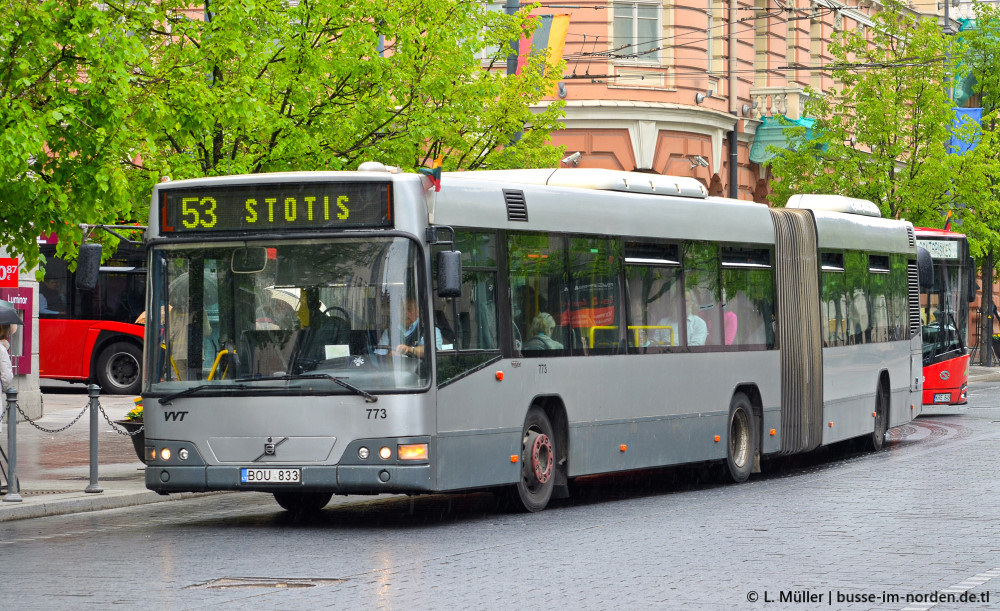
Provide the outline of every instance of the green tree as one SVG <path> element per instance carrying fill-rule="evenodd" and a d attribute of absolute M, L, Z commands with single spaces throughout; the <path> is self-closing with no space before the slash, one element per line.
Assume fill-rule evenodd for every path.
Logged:
<path fill-rule="evenodd" d="M 956 181 L 956 195 L 961 205 L 955 210 L 956 226 L 969 237 L 972 253 L 977 259 L 1000 248 L 1000 132 L 1000 27 L 1000 9 L 994 5 L 985 4 L 977 10 L 976 28 L 963 32 L 953 47 L 953 52 L 959 59 L 956 74 L 959 78 L 971 75 L 972 93 L 982 108 L 982 126 L 968 126 L 962 133 L 963 140 L 976 145 L 962 155 L 962 181 Z"/>
<path fill-rule="evenodd" d="M 16 1 L 0 17 L 0 96 L 0 218 L 3 243 L 33 264 L 37 259 L 36 235 L 56 230 L 63 250 L 72 252 L 80 234 L 77 224 L 144 220 L 152 186 L 161 179 L 278 171 L 355 169 L 361 161 L 374 160 L 412 170 L 444 156 L 444 170 L 555 166 L 563 151 L 548 144 L 549 132 L 560 127 L 561 101 L 535 111 L 530 108 L 553 89 L 562 69 L 543 70 L 544 57 L 535 57 L 519 75 L 502 74 L 511 42 L 535 26 L 526 9 L 513 16 L 487 11 L 485 4 L 463 0 L 367 0 L 345 3 L 335 0 L 212 0 L 194 8 L 185 0 L 111 0 L 98 4 L 70 0 Z M 492 49 L 484 64 L 483 49 Z"/>
<path fill-rule="evenodd" d="M 480 56 L 484 48 L 494 48 L 493 61 L 504 62 L 511 41 L 532 25 L 523 10 L 517 17 L 487 11 L 484 4 L 462 0 L 365 0 L 345 4 L 339 0 L 304 0 L 293 6 L 281 0 L 213 0 L 204 19 L 191 19 L 185 0 L 150 1 L 144 29 L 150 33 L 150 61 L 141 68 L 141 103 L 135 119 L 136 131 L 145 134 L 137 167 L 136 192 L 146 192 L 161 175 L 177 178 L 274 171 L 355 169 L 361 161 L 374 160 L 408 169 L 426 166 L 443 154 L 445 170 L 554 165 L 562 151 L 546 144 L 550 130 L 560 127 L 561 104 L 554 104 L 536 114 L 529 107 L 552 89 L 561 71 L 541 71 L 541 57 L 516 77 L 484 69 Z"/>
<path fill-rule="evenodd" d="M 0 14 L 0 241 L 10 251 L 23 255 L 29 267 L 35 265 L 39 258 L 36 238 L 41 234 L 57 233 L 63 251 L 74 249 L 73 242 L 80 239 L 79 223 L 108 223 L 131 218 L 131 203 L 123 160 L 134 145 L 133 135 L 127 127 L 132 75 L 129 66 L 145 54 L 141 42 L 121 28 L 121 14 L 100 10 L 94 2 L 74 0 L 15 0 L 5 3 Z"/>
<path fill-rule="evenodd" d="M 782 206 L 793 193 L 833 193 L 875 201 L 886 218 L 905 218 L 917 224 L 940 225 L 945 213 L 956 204 L 955 174 L 957 159 L 947 154 L 948 131 L 954 116 L 946 85 L 949 72 L 947 40 L 934 19 L 918 19 L 892 0 L 873 16 L 874 26 L 840 32 L 829 47 L 835 61 L 828 68 L 840 86 L 824 93 L 812 92 L 805 114 L 815 119 L 813 140 L 806 143 L 803 128 L 794 128 L 792 150 L 779 150 L 770 164 L 774 177 L 771 202 Z"/>

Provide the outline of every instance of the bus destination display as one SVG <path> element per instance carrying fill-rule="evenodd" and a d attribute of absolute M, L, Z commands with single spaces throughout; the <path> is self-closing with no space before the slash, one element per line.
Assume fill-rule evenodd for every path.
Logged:
<path fill-rule="evenodd" d="M 300 183 L 260 184 L 229 186 L 212 186 L 161 190 L 161 229 L 167 233 L 278 230 L 332 229 L 391 226 L 391 189 L 389 183 L 339 182 L 308 182 Z"/>

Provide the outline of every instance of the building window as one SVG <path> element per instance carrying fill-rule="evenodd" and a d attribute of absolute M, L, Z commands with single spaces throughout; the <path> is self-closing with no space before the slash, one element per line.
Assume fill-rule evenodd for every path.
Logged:
<path fill-rule="evenodd" d="M 660 62 L 660 49 L 662 45 L 661 24 L 661 16 L 662 6 L 658 3 L 636 2 L 614 2 L 613 7 L 613 33 L 612 52 L 615 62 L 656 63 Z"/>

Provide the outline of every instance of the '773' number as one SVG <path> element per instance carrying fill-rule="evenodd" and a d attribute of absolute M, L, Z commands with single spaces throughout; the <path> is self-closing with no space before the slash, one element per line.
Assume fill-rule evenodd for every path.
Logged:
<path fill-rule="evenodd" d="M 386 409 L 382 408 L 366 408 L 368 419 L 387 419 L 387 414 Z"/>

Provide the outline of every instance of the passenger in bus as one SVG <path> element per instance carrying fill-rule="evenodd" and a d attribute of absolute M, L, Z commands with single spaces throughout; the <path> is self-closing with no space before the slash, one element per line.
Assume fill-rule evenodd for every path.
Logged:
<path fill-rule="evenodd" d="M 420 358 L 425 354 L 425 344 L 423 334 L 423 327 L 420 322 L 419 315 L 419 305 L 417 299 L 411 296 L 406 299 L 404 323 L 408 326 L 401 331 L 402 342 L 392 350 L 395 354 Z M 435 326 L 435 343 L 438 350 L 443 349 L 443 338 L 440 329 Z M 391 340 L 387 329 L 383 333 L 378 346 L 388 346 Z M 374 351 L 378 354 L 384 354 L 388 351 L 384 348 L 381 348 Z"/>
<path fill-rule="evenodd" d="M 706 322 L 697 313 L 700 308 L 693 291 L 689 290 L 686 293 L 686 305 L 687 315 L 686 319 L 687 345 L 692 346 L 704 346 L 708 336 L 708 328 Z M 657 326 L 664 327 L 670 327 L 670 329 L 659 329 L 653 332 L 653 343 L 657 345 L 679 345 L 679 338 L 676 333 L 677 326 L 676 322 L 670 318 L 664 318 L 659 321 Z"/>
<path fill-rule="evenodd" d="M 53 278 L 47 278 L 39 288 L 39 314 L 52 315 L 61 314 L 66 311 L 66 305 L 61 293 L 60 280 Z"/>
<path fill-rule="evenodd" d="M 522 350 L 560 350 L 564 348 L 563 344 L 553 339 L 551 335 L 556 325 L 552 316 L 545 312 L 541 312 L 534 317 L 529 327 L 529 337 L 522 346 Z"/>

